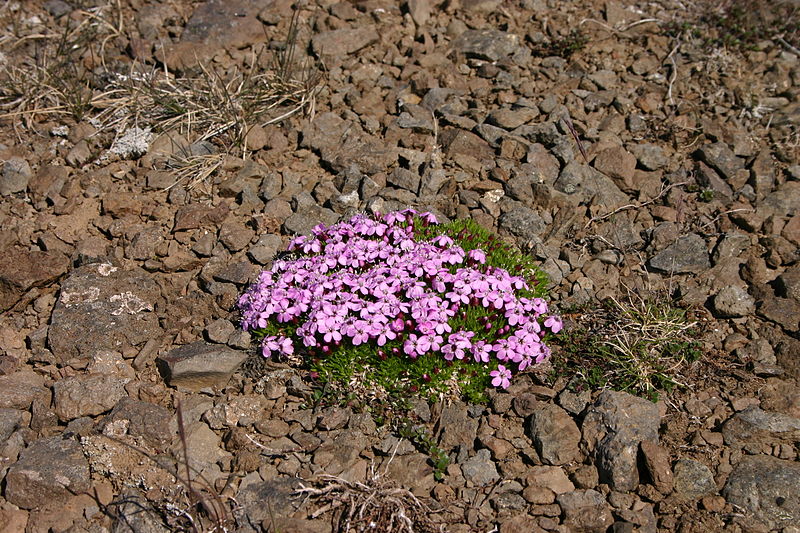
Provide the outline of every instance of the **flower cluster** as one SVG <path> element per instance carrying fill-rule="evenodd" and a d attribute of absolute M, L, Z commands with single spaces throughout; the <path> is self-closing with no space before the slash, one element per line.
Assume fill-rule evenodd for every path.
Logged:
<path fill-rule="evenodd" d="M 434 215 L 407 210 L 374 217 L 360 215 L 330 227 L 316 226 L 310 235 L 293 238 L 288 249 L 302 254 L 299 258 L 278 260 L 239 298 L 243 329 L 263 333 L 261 349 L 265 357 L 298 353 L 324 356 L 340 348 L 374 342 L 381 357 L 406 357 L 412 360 L 431 354 L 446 361 L 474 362 L 483 368 L 496 367 L 490 373 L 494 387 L 507 388 L 513 373 L 545 360 L 551 352 L 542 339 L 548 330 L 556 334 L 563 325 L 555 314 L 540 320 L 548 311 L 547 303 L 540 298 L 522 296 L 531 292 L 526 280 L 503 269 L 488 265 L 486 254 L 482 249 L 463 250 L 449 235 L 439 235 L 427 240 L 420 239 L 414 227 L 437 224 Z M 457 325 L 470 309 L 480 309 L 479 328 L 467 329 Z"/>

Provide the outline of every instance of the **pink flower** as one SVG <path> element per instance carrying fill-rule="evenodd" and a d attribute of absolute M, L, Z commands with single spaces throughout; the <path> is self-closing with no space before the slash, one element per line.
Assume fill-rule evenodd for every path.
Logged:
<path fill-rule="evenodd" d="M 554 315 L 550 315 L 544 322 L 544 326 L 548 328 L 555 334 L 563 329 L 563 323 L 560 317 Z"/>
<path fill-rule="evenodd" d="M 490 371 L 490 376 L 493 377 L 491 384 L 496 387 L 501 387 L 506 390 L 510 384 L 510 380 L 512 376 L 511 371 L 503 365 L 498 365 L 497 370 Z"/>

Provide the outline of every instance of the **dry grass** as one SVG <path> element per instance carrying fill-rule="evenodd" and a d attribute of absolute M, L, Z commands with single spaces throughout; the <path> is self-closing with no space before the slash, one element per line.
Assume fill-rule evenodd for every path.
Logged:
<path fill-rule="evenodd" d="M 312 514 L 310 518 L 316 518 L 330 512 L 334 513 L 335 531 L 342 533 L 356 532 L 411 533 L 434 533 L 443 531 L 443 525 L 436 525 L 430 517 L 431 510 L 407 489 L 397 487 L 390 481 L 376 474 L 363 483 L 345 480 L 339 477 L 322 474 L 315 486 L 302 486 L 297 492 L 316 501 L 320 506 L 318 510 Z"/>
<path fill-rule="evenodd" d="M 277 123 L 299 113 L 314 114 L 316 96 L 322 75 L 318 64 L 301 64 L 297 58 L 299 11 L 294 11 L 283 48 L 273 53 L 269 68 L 261 69 L 263 50 L 254 51 L 247 65 L 235 65 L 227 70 L 202 66 L 192 75 L 177 75 L 164 67 L 150 69 L 135 63 L 122 66 L 109 60 L 117 39 L 125 33 L 120 7 L 117 3 L 87 10 L 79 10 L 59 20 L 60 31 L 37 32 L 24 26 L 21 13 L 0 12 L 0 18 L 11 20 L 14 31 L 0 34 L 0 121 L 8 121 L 16 128 L 29 129 L 42 119 L 80 122 L 88 119 L 101 132 L 113 132 L 112 137 L 119 137 L 129 128 L 148 128 L 157 133 L 180 133 L 190 144 L 210 140 L 226 155 L 247 157 L 246 137 L 253 127 Z M 177 180 L 195 184 L 206 179 L 218 169 L 221 158 L 202 158 L 175 162 Z"/>
<path fill-rule="evenodd" d="M 580 310 L 566 315 L 570 318 L 566 333 L 556 340 L 558 350 L 553 357 L 554 373 L 553 378 L 566 377 L 574 389 L 608 388 L 626 391 L 656 400 L 661 392 L 686 385 L 683 374 L 689 370 L 689 363 L 696 361 L 701 355 L 696 323 L 689 312 L 676 306 L 666 294 L 650 293 L 646 297 L 629 290 L 624 298 L 606 300 L 601 309 Z"/>

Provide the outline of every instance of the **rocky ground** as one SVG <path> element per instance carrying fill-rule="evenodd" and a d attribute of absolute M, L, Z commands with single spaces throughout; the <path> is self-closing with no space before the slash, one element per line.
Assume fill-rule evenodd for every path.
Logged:
<path fill-rule="evenodd" d="M 342 531 L 402 530 L 401 510 L 418 531 L 770 531 L 797 532 L 800 521 L 800 336 L 800 171 L 798 145 L 800 66 L 796 3 L 739 2 L 486 0 L 309 2 L 298 9 L 295 56 L 285 53 L 292 12 L 289 0 L 67 2 L 30 0 L 0 6 L 1 97 L 0 258 L 0 531 L 155 532 L 189 529 L 240 531 L 327 532 L 338 519 Z M 250 339 L 237 328 L 236 298 L 292 236 L 356 211 L 385 211 L 408 206 L 429 209 L 448 219 L 470 217 L 535 255 L 551 278 L 553 303 L 569 317 L 567 332 L 584 326 L 608 298 L 655 300 L 690 308 L 702 355 L 675 368 L 680 384 L 654 402 L 628 393 L 582 387 L 550 370 L 522 376 L 485 406 L 415 402 L 415 415 L 434 446 L 450 456 L 439 481 L 430 451 L 352 404 L 317 401 L 304 373 L 282 365 L 255 365 Z M 253 111 L 241 73 L 273 72 L 291 64 L 296 72 L 278 71 L 269 107 Z M 554 347 L 553 364 L 568 357 L 578 377 L 591 369 L 566 343 Z M 169 73 L 169 91 L 140 81 L 148 74 Z"/>

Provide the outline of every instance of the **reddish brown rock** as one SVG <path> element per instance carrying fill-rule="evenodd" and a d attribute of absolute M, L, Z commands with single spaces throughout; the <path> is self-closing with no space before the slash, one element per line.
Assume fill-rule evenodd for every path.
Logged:
<path fill-rule="evenodd" d="M 4 251 L 0 260 L 0 311 L 6 311 L 19 301 L 26 291 L 34 287 L 44 287 L 58 280 L 69 269 L 69 259 L 61 253 L 55 252 L 29 251 L 15 249 Z"/>

